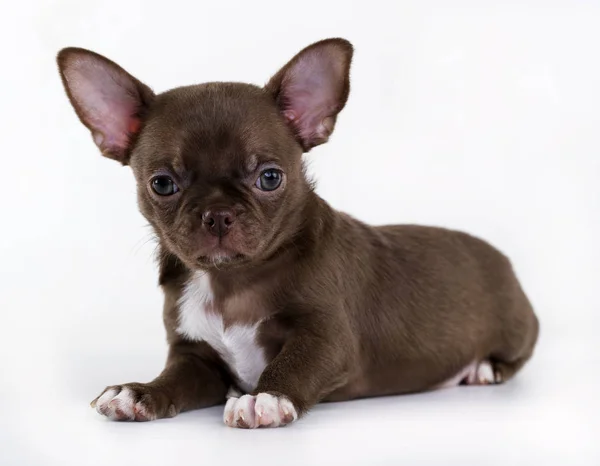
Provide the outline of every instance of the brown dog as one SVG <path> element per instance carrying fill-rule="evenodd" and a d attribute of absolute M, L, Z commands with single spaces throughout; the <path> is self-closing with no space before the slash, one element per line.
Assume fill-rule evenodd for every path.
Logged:
<path fill-rule="evenodd" d="M 538 322 L 507 258 L 485 242 L 463 233 L 413 225 L 372 227 L 334 210 L 316 195 L 303 170 L 302 154 L 327 140 L 348 97 L 352 45 L 343 39 L 328 39 L 309 46 L 293 58 L 263 87 L 237 83 L 212 83 L 178 88 L 158 95 L 113 62 L 90 51 L 70 47 L 59 52 L 58 62 L 65 89 L 78 115 L 104 155 L 132 167 L 137 181 L 140 210 L 153 227 L 160 241 L 160 282 L 165 294 L 164 318 L 170 350 L 165 370 L 152 382 L 110 386 L 92 403 L 101 414 L 117 420 L 148 420 L 173 416 L 182 411 L 226 403 L 224 419 L 228 426 L 249 428 L 287 425 L 320 401 L 416 392 L 461 384 L 487 384 L 505 382 L 531 357 L 538 333 Z"/>

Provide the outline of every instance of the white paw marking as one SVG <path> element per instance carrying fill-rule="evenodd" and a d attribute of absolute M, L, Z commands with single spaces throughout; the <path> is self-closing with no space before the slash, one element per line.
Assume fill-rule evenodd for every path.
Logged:
<path fill-rule="evenodd" d="M 497 384 L 502 383 L 502 378 L 499 372 L 495 373 L 491 361 L 485 360 L 478 364 L 474 362 L 470 364 L 460 371 L 453 377 L 439 385 L 435 388 L 447 388 L 456 386 L 462 383 L 469 385 L 480 385 Z"/>
<path fill-rule="evenodd" d="M 477 372 L 477 376 L 479 384 L 494 384 L 495 380 L 493 367 L 489 361 L 483 361 L 478 367 Z"/>
<path fill-rule="evenodd" d="M 224 414 L 224 420 L 225 424 L 231 427 L 249 428 L 268 427 L 277 427 L 286 425 L 296 420 L 298 416 L 295 408 L 292 402 L 288 399 L 284 397 L 278 397 L 265 393 L 260 393 L 256 396 L 248 395 L 244 395 L 239 398 L 229 398 L 226 404 Z"/>
<path fill-rule="evenodd" d="M 257 384 L 259 378 L 267 364 L 262 347 L 257 344 L 256 339 L 257 330 L 261 322 L 250 325 L 232 325 L 225 328 L 222 316 L 214 307 L 213 301 L 214 297 L 208 273 L 198 271 L 188 282 L 179 301 L 179 324 L 177 329 L 178 333 L 193 341 L 206 341 L 223 359 L 237 377 L 240 387 L 247 392 L 252 391 Z"/>
<path fill-rule="evenodd" d="M 467 385 L 486 385 L 495 383 L 495 377 L 493 368 L 491 364 L 488 360 L 484 360 L 477 365 L 472 368 L 466 378 Z"/>
<path fill-rule="evenodd" d="M 107 391 L 95 401 L 95 407 L 97 412 L 113 420 L 119 420 L 123 421 L 130 420 L 152 420 L 153 416 L 149 414 L 144 406 L 139 402 L 136 403 L 133 392 L 129 388 L 124 388 L 119 392 L 115 389 L 111 389 Z"/>
<path fill-rule="evenodd" d="M 476 370 L 476 363 L 472 363 L 467 366 L 454 376 L 451 378 L 440 384 L 436 387 L 441 389 L 454 387 L 459 385 L 472 371 Z"/>

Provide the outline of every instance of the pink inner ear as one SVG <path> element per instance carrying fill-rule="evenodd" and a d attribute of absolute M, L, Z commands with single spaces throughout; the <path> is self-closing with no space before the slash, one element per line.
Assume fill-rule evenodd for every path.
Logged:
<path fill-rule="evenodd" d="M 341 104 L 340 100 L 345 84 L 346 65 L 345 58 L 333 45 L 322 49 L 309 50 L 299 56 L 287 72 L 282 82 L 282 89 L 284 101 L 283 115 L 288 121 L 292 122 L 300 138 L 311 145 L 315 142 L 323 142 L 328 138 L 333 126 L 331 120 L 340 109 Z"/>
<path fill-rule="evenodd" d="M 96 143 L 103 152 L 107 151 L 113 154 L 121 153 L 128 147 L 130 134 L 139 131 L 140 122 L 136 114 L 140 107 L 139 93 L 132 79 L 120 70 L 113 68 L 110 63 L 106 63 L 93 56 L 80 56 L 68 63 L 64 70 L 65 78 L 72 97 L 84 121 L 91 129 Z"/>

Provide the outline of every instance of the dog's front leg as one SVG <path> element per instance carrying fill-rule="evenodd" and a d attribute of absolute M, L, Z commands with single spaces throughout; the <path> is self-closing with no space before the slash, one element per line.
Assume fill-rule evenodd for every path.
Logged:
<path fill-rule="evenodd" d="M 281 351 L 264 370 L 255 389 L 252 394 L 229 398 L 225 407 L 224 421 L 228 426 L 242 428 L 277 427 L 286 425 L 294 421 L 327 395 L 346 382 L 350 358 L 351 349 L 339 343 L 346 341 L 352 346 L 350 338 L 342 338 L 341 335 L 348 333 L 340 326 L 333 330 L 331 322 L 326 326 L 320 321 L 313 326 L 297 325 L 298 329 L 285 344 Z M 333 334 L 336 341 L 331 340 Z"/>
<path fill-rule="evenodd" d="M 219 363 L 213 350 L 205 343 L 176 342 L 171 345 L 165 368 L 157 378 L 148 383 L 130 383 L 107 387 L 91 404 L 101 414 L 113 420 L 132 421 L 145 421 L 175 416 L 180 412 L 224 403 L 229 382 L 219 368 Z"/>

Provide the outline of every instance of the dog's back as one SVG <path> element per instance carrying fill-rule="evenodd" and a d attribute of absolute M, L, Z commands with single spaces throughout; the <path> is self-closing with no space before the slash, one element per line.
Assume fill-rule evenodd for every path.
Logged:
<path fill-rule="evenodd" d="M 356 371 L 349 379 L 349 384 L 332 395 L 335 399 L 419 391 L 437 387 L 456 376 L 471 364 L 486 360 L 491 361 L 497 380 L 507 381 L 531 355 L 538 333 L 538 323 L 531 306 L 516 278 L 509 260 L 486 242 L 465 233 L 439 228 L 410 225 L 397 225 L 370 227 L 342 214 L 339 221 L 339 231 L 332 236 L 341 248 L 347 247 L 344 281 L 338 283 L 347 299 L 346 307 L 360 342 Z"/>

